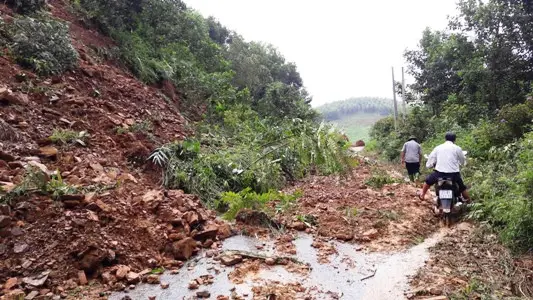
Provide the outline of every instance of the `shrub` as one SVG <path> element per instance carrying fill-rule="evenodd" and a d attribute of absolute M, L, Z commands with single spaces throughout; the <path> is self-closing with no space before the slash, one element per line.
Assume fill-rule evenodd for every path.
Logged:
<path fill-rule="evenodd" d="M 22 181 L 17 185 L 10 191 L 0 196 L 0 203 L 6 202 L 10 204 L 10 202 L 18 197 L 24 196 L 32 192 L 43 191 L 47 191 L 47 183 L 49 179 L 48 175 L 39 169 L 35 167 L 28 167 L 25 171 Z"/>
<path fill-rule="evenodd" d="M 39 169 L 35 167 L 28 167 L 21 182 L 13 189 L 10 192 L 6 193 L 0 197 L 0 202 L 8 202 L 18 197 L 27 195 L 36 192 L 51 196 L 55 201 L 64 195 L 73 194 L 79 192 L 77 188 L 64 182 L 58 170 L 54 175 L 50 176 Z"/>
<path fill-rule="evenodd" d="M 370 131 L 370 137 L 377 142 L 376 143 L 375 147 L 382 156 L 388 160 L 395 160 L 399 159 L 400 153 L 403 145 L 408 139 L 412 135 L 416 136 L 419 141 L 423 141 L 434 134 L 437 120 L 431 116 L 430 112 L 424 108 L 416 106 L 417 107 L 412 108 L 405 119 L 400 118 L 398 121 L 397 130 L 395 129 L 393 117 L 387 117 L 376 122 Z"/>
<path fill-rule="evenodd" d="M 266 205 L 270 202 L 277 200 L 288 205 L 287 203 L 293 203 L 301 194 L 294 194 L 294 195 L 277 192 L 272 190 L 265 193 L 257 193 L 248 188 L 247 188 L 237 193 L 233 192 L 226 192 L 222 194 L 218 202 L 219 206 L 225 206 L 228 208 L 223 217 L 228 220 L 233 220 L 242 209 L 248 209 L 262 211 L 266 210 Z"/>
<path fill-rule="evenodd" d="M 85 143 L 88 137 L 88 135 L 86 131 L 78 132 L 66 129 L 54 129 L 53 133 L 52 134 L 49 138 L 52 142 L 57 144 L 64 145 L 72 144 L 76 142 L 80 143 L 81 145 L 85 145 Z"/>
<path fill-rule="evenodd" d="M 477 201 L 469 215 L 473 218 L 489 222 L 500 234 L 501 240 L 517 251 L 530 250 L 533 246 L 533 238 L 531 234 L 533 226 L 533 133 L 528 133 L 518 142 L 512 143 L 505 146 L 491 149 L 488 154 L 487 159 L 481 163 L 470 166 L 465 179 L 474 183 L 472 190 L 472 196 Z"/>
<path fill-rule="evenodd" d="M 47 75 L 58 74 L 76 67 L 77 65 L 78 55 L 71 42 L 69 33 L 68 26 L 58 21 L 50 19 L 36 19 L 28 17 L 16 18 L 11 26 L 11 31 L 13 35 L 10 47 L 18 63 L 26 67 L 31 68 L 40 75 Z"/>
<path fill-rule="evenodd" d="M 46 0 L 8 0 L 7 3 L 8 5 L 12 6 L 15 12 L 23 14 L 27 14 L 36 12 L 44 8 L 46 4 Z"/>
<path fill-rule="evenodd" d="M 290 120 L 279 122 L 274 126 L 268 121 L 259 119 L 255 113 L 235 114 L 225 111 L 225 126 L 214 129 L 205 126 L 200 133 L 201 140 L 190 140 L 166 145 L 156 150 L 149 158 L 153 162 L 164 167 L 164 184 L 169 187 L 180 188 L 199 195 L 206 203 L 213 203 L 223 192 L 230 191 L 237 192 L 249 188 L 258 193 L 265 193 L 272 189 L 279 189 L 286 181 L 301 178 L 313 171 L 323 174 L 347 171 L 350 167 L 348 155 L 348 145 L 334 128 L 323 123 L 318 125 L 300 120 Z M 246 116 L 241 121 L 237 116 Z"/>
<path fill-rule="evenodd" d="M 375 188 L 381 188 L 387 184 L 395 183 L 396 181 L 395 179 L 390 176 L 385 172 L 380 170 L 381 171 L 376 171 L 370 178 L 366 180 L 365 184 Z"/>

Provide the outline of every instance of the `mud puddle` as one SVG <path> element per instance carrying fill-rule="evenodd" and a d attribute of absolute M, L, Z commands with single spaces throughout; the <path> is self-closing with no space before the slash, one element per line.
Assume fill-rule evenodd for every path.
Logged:
<path fill-rule="evenodd" d="M 188 290 L 188 283 L 198 277 L 209 274 L 214 275 L 214 284 L 201 286 L 198 291 L 208 290 L 212 299 L 216 299 L 218 295 L 230 296 L 232 288 L 239 295 L 245 299 L 253 299 L 252 287 L 275 281 L 282 283 L 301 283 L 306 289 L 305 295 L 315 299 L 403 299 L 405 291 L 408 290 L 408 277 L 414 275 L 418 269 L 422 267 L 429 256 L 428 248 L 433 247 L 446 233 L 441 231 L 428 238 L 423 242 L 405 251 L 393 253 L 376 253 L 360 251 L 358 245 L 334 242 L 338 253 L 330 256 L 330 263 L 324 264 L 318 263 L 317 250 L 311 246 L 313 239 L 311 235 L 301 234 L 294 242 L 297 253 L 295 257 L 300 261 L 307 263 L 311 266 L 311 272 L 306 275 L 291 273 L 281 266 L 269 266 L 263 265 L 259 271 L 248 275 L 239 285 L 229 281 L 228 274 L 235 268 L 222 266 L 211 258 L 200 255 L 194 260 L 189 261 L 176 275 L 165 274 L 161 276 L 161 282 L 170 283 L 169 289 L 162 289 L 157 285 L 141 284 L 133 290 L 114 294 L 108 299 L 113 300 L 119 300 L 127 295 L 132 299 L 147 299 L 152 295 L 159 299 L 196 299 L 196 291 Z M 274 243 L 260 241 L 254 238 L 242 236 L 235 236 L 224 241 L 223 250 L 240 250 L 269 255 L 275 254 Z M 258 251 L 256 245 L 263 245 L 264 250 Z"/>

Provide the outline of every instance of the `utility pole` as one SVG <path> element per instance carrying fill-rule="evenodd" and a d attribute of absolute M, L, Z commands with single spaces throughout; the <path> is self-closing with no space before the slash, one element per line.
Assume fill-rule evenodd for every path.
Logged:
<path fill-rule="evenodd" d="M 405 120 L 407 114 L 406 107 L 406 101 L 405 86 L 404 71 L 404 67 L 402 67 L 402 97 L 403 115 L 403 119 Z"/>
<path fill-rule="evenodd" d="M 393 88 L 394 114 L 394 120 L 395 130 L 399 129 L 398 128 L 397 124 L 398 122 L 398 112 L 396 96 L 396 89 L 394 75 L 394 67 L 392 67 L 392 80 Z"/>

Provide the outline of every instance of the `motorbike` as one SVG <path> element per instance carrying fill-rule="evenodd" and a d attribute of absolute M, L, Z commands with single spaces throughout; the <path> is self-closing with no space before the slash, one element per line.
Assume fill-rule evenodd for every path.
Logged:
<path fill-rule="evenodd" d="M 435 185 L 435 195 L 434 200 L 436 205 L 434 211 L 436 215 L 440 215 L 442 221 L 447 228 L 451 225 L 453 216 L 458 213 L 464 208 L 463 204 L 464 200 L 460 192 L 457 183 L 451 178 L 443 177 L 438 179 L 437 183 Z M 466 158 L 467 151 L 463 151 Z M 427 155 L 424 156 L 428 159 Z M 466 166 L 466 160 L 465 163 Z"/>

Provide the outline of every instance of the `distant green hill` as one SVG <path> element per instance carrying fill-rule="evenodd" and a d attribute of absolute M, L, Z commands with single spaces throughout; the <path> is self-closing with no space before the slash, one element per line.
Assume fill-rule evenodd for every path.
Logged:
<path fill-rule="evenodd" d="M 339 128 L 343 129 L 351 141 L 364 140 L 368 140 L 368 134 L 371 126 L 378 120 L 393 113 L 393 103 L 392 99 L 369 97 L 359 97 L 357 98 L 350 98 L 345 100 L 328 103 L 316 108 L 326 120 L 336 124 Z"/>

